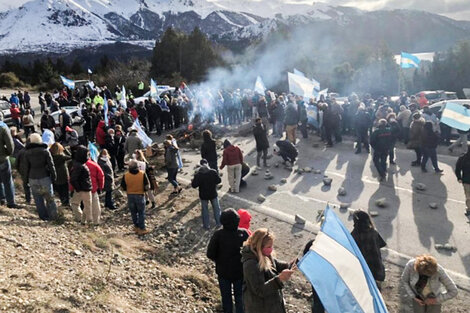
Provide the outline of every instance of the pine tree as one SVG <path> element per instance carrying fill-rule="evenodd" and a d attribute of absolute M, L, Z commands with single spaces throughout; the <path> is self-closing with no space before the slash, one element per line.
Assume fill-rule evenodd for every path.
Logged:
<path fill-rule="evenodd" d="M 78 75 L 84 72 L 84 71 L 78 59 L 75 59 L 71 66 L 71 70 L 69 71 L 74 75 Z"/>

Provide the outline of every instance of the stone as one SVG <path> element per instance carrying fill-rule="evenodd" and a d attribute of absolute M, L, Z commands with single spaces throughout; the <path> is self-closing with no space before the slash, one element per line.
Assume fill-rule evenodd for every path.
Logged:
<path fill-rule="evenodd" d="M 74 255 L 78 256 L 82 256 L 83 254 L 81 251 L 77 249 L 78 250 L 74 250 L 73 253 Z"/>
<path fill-rule="evenodd" d="M 369 211 L 369 215 L 372 217 L 375 217 L 379 215 L 378 211 Z"/>
<path fill-rule="evenodd" d="M 456 251 L 457 249 L 456 247 L 451 245 L 448 243 L 444 244 L 435 244 L 435 248 L 438 250 L 445 250 L 452 251 Z"/>
<path fill-rule="evenodd" d="M 284 179 L 281 179 L 280 183 L 284 184 L 287 183 L 287 179 L 286 178 L 282 178 Z"/>
<path fill-rule="evenodd" d="M 312 168 L 308 167 L 306 167 L 302 170 L 306 173 L 311 173 L 312 172 Z"/>
<path fill-rule="evenodd" d="M 253 176 L 257 176 L 259 173 L 255 170 L 253 171 L 252 171 L 251 175 Z"/>
<path fill-rule="evenodd" d="M 425 191 L 426 189 L 426 185 L 422 183 L 418 183 L 416 186 L 416 189 L 419 191 Z"/>
<path fill-rule="evenodd" d="M 316 169 L 312 172 L 315 174 L 321 174 L 321 170 Z"/>
<path fill-rule="evenodd" d="M 296 214 L 295 217 L 295 222 L 298 224 L 304 225 L 306 223 L 306 219 L 298 214 Z"/>
<path fill-rule="evenodd" d="M 259 194 L 257 198 L 258 202 L 263 202 L 267 199 L 266 198 L 264 195 L 260 194 Z"/>
<path fill-rule="evenodd" d="M 386 198 L 379 198 L 381 199 L 377 199 L 375 202 L 375 204 L 379 207 L 383 208 L 387 206 Z"/>
<path fill-rule="evenodd" d="M 330 186 L 332 182 L 333 179 L 331 178 L 326 177 L 324 178 L 323 179 L 323 184 L 326 186 Z"/>
<path fill-rule="evenodd" d="M 266 170 L 265 173 L 264 178 L 265 180 L 269 180 L 274 178 L 270 171 L 268 170 Z"/>
<path fill-rule="evenodd" d="M 344 187 L 340 187 L 338 190 L 338 195 L 341 196 L 345 196 L 347 193 Z"/>
<path fill-rule="evenodd" d="M 438 209 L 438 204 L 433 202 L 434 203 L 429 203 L 429 207 L 432 209 Z"/>
<path fill-rule="evenodd" d="M 275 191 L 273 192 L 277 191 L 277 186 L 273 185 L 269 185 L 271 186 L 268 186 L 268 190 L 271 191 Z"/>
<path fill-rule="evenodd" d="M 345 210 L 349 208 L 351 204 L 349 203 L 340 203 L 340 208 L 341 210 Z"/>

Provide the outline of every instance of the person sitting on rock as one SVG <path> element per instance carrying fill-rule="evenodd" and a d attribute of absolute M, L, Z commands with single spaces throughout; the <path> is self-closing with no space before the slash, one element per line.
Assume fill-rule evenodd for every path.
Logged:
<path fill-rule="evenodd" d="M 280 140 L 276 142 L 276 147 L 277 145 L 278 149 L 274 148 L 274 154 L 277 155 L 281 156 L 283 159 L 283 164 L 287 164 L 285 163 L 288 162 L 292 165 L 293 165 L 298 155 L 298 152 L 295 146 L 288 140 Z"/>

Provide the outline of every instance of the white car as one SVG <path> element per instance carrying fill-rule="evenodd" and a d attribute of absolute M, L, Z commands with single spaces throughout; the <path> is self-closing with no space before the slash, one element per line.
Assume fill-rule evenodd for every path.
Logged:
<path fill-rule="evenodd" d="M 446 100 L 437 102 L 429 106 L 429 107 L 434 114 L 439 115 L 440 115 L 445 108 L 447 102 L 451 102 L 454 103 L 461 105 L 466 105 L 470 106 L 470 99 L 460 99 L 462 100 L 457 99 L 455 100 Z"/>
<path fill-rule="evenodd" d="M 54 119 L 56 127 L 55 130 L 57 136 L 61 136 L 61 131 L 59 123 L 59 115 L 61 114 L 61 110 L 51 113 L 51 115 Z M 79 113 L 79 108 L 75 106 L 68 106 L 63 108 L 70 116 L 73 115 L 71 114 L 76 112 Z"/>
<path fill-rule="evenodd" d="M 9 102 L 8 101 L 0 100 L 0 110 L 3 114 L 3 120 L 8 126 L 12 126 L 13 124 L 13 122 L 11 118 L 11 113 L 10 108 L 11 106 Z"/>

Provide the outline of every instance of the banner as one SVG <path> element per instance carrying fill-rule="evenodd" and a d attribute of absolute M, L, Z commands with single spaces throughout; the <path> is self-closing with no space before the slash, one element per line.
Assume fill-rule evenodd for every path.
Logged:
<path fill-rule="evenodd" d="M 127 107 L 127 99 L 125 86 L 122 86 L 121 96 L 121 100 L 119 101 L 119 105 L 120 104 L 122 108 L 126 109 Z"/>
<path fill-rule="evenodd" d="M 254 91 L 259 93 L 260 94 L 264 95 L 266 90 L 266 88 L 262 79 L 260 76 L 258 76 L 255 83 Z"/>
<path fill-rule="evenodd" d="M 108 111 L 109 111 L 108 102 L 105 94 L 104 97 L 104 102 L 103 106 L 104 116 L 105 125 L 108 126 L 109 126 L 109 122 Z"/>
<path fill-rule="evenodd" d="M 134 122 L 131 128 L 137 130 L 137 135 L 142 141 L 144 148 L 145 148 L 153 143 L 153 140 L 148 136 L 147 135 L 142 128 L 138 118 L 134 121 Z"/>
<path fill-rule="evenodd" d="M 314 93 L 314 89 L 315 87 L 311 80 L 307 79 L 309 78 L 304 77 L 288 72 L 288 78 L 289 90 L 290 92 L 303 97 L 307 99 L 314 98 L 315 98 Z"/>
<path fill-rule="evenodd" d="M 75 82 L 72 80 L 65 78 L 67 77 L 61 76 L 60 77 L 64 85 L 70 89 L 75 89 Z"/>

